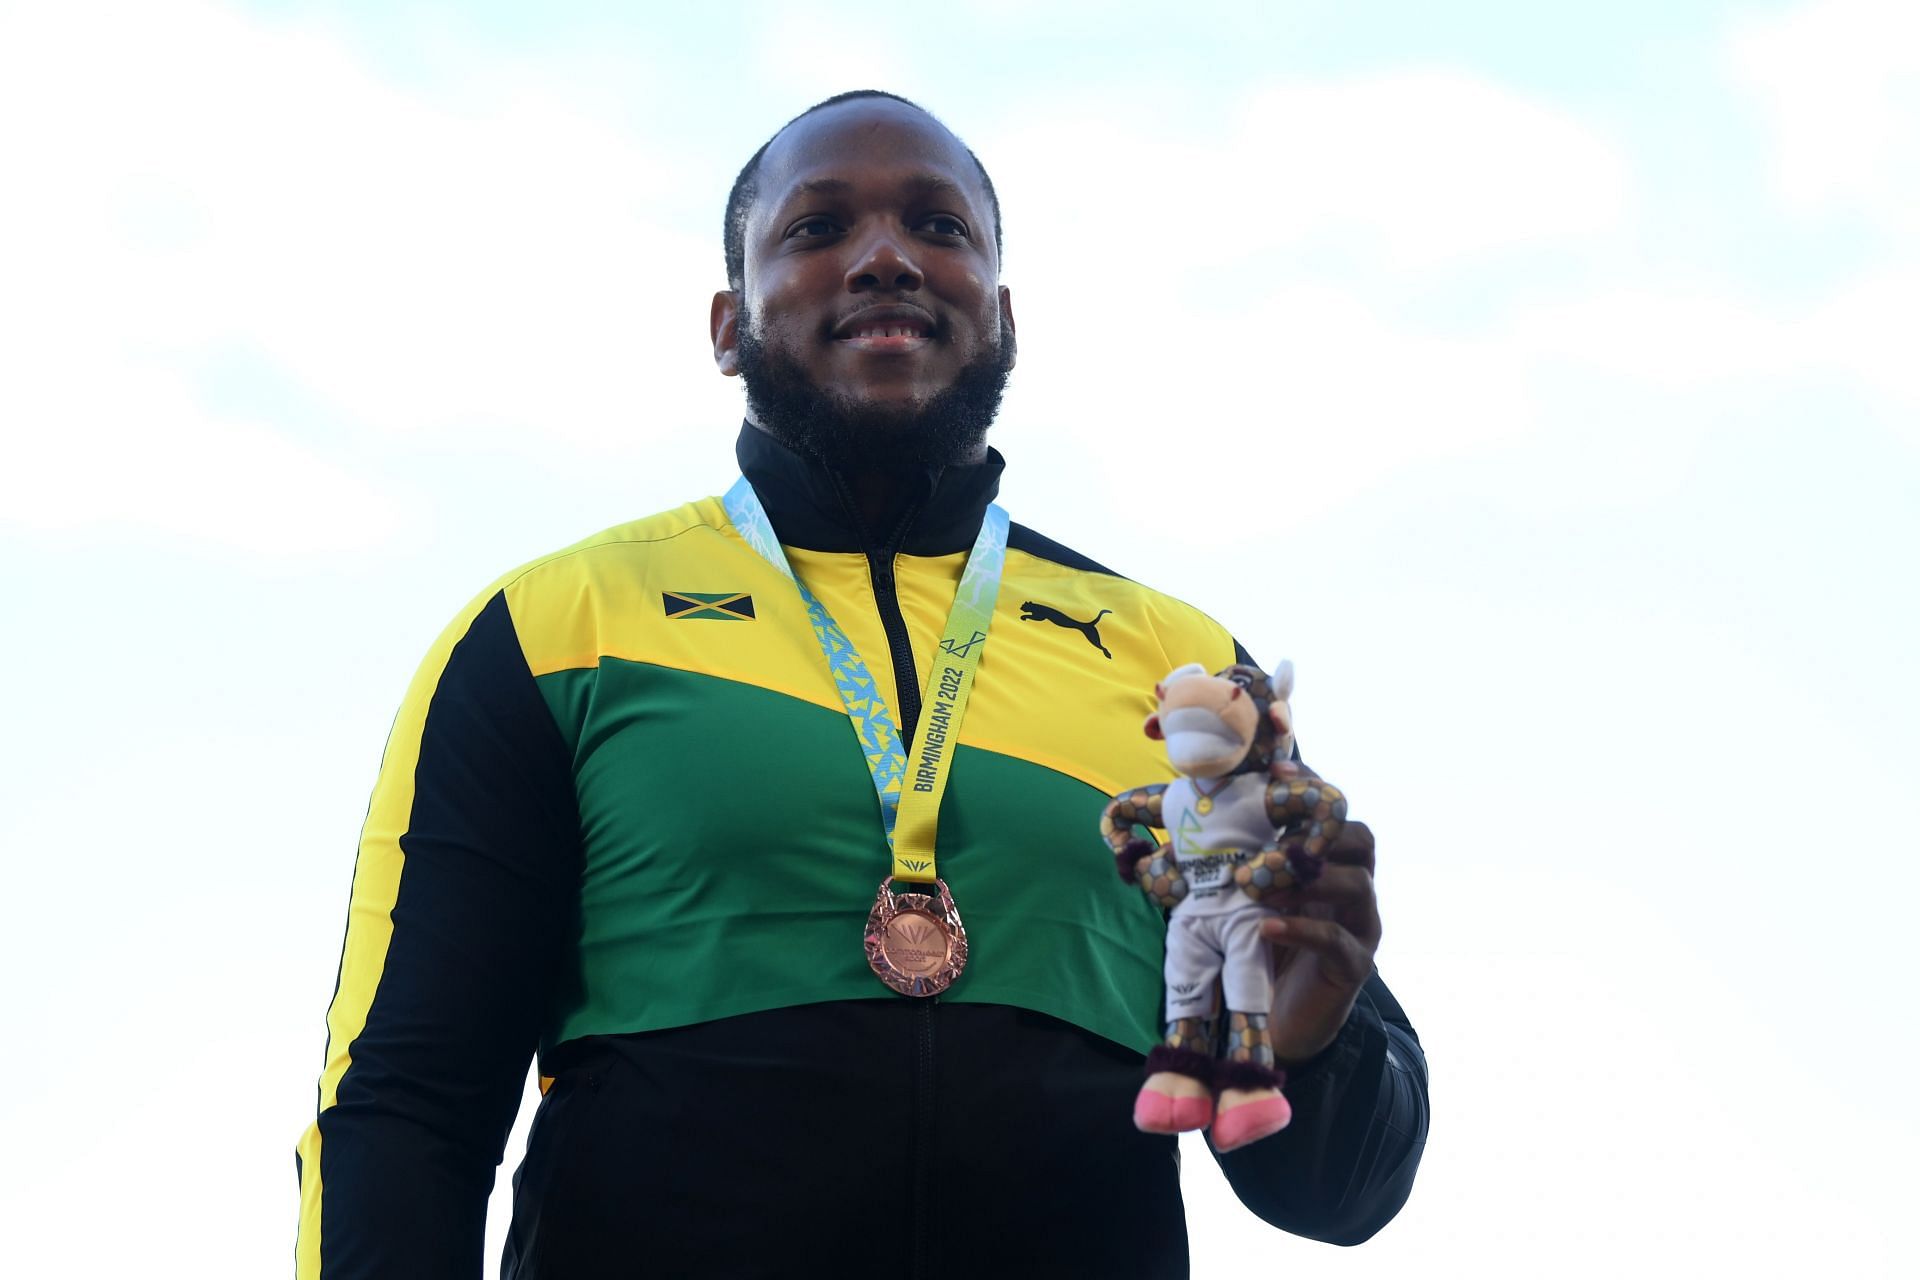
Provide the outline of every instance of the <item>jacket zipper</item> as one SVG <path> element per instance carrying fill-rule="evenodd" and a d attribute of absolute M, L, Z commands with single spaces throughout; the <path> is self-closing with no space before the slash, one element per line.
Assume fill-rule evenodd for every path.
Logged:
<path fill-rule="evenodd" d="M 870 576 L 895 675 L 896 695 L 894 702 L 898 714 L 902 751 L 906 750 L 911 743 L 919 712 L 921 699 L 910 639 L 898 601 L 893 555 L 886 551 L 868 554 Z"/>
<path fill-rule="evenodd" d="M 910 1280 L 924 1280 L 929 1275 L 927 1250 L 930 1227 L 930 1185 L 933 1156 L 933 1006 L 937 996 L 915 1000 L 911 1016 L 914 1040 L 914 1063 L 911 1102 L 911 1131 Z M 912 742 L 922 702 L 908 629 L 900 609 L 894 560 L 907 532 L 920 512 L 921 503 L 909 507 L 880 547 L 866 551 L 870 577 L 895 676 L 895 703 L 902 750 L 907 750 Z M 843 487 L 842 498 L 851 513 L 857 511 Z"/>

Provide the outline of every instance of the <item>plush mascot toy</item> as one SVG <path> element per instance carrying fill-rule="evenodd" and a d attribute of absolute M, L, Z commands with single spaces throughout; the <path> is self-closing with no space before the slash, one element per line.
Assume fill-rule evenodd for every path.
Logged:
<path fill-rule="evenodd" d="M 1268 1030 L 1273 990 L 1273 960 L 1258 923 L 1277 911 L 1264 904 L 1269 895 L 1313 882 L 1345 821 L 1346 801 L 1339 791 L 1292 764 L 1292 664 L 1284 661 L 1270 678 L 1257 667 L 1237 664 L 1211 675 L 1197 663 L 1175 669 L 1156 688 L 1158 708 L 1144 723 L 1147 736 L 1165 742 L 1176 781 L 1132 789 L 1108 803 L 1100 823 L 1122 879 L 1139 885 L 1167 911 L 1165 1040 L 1147 1057 L 1147 1078 L 1135 1102 L 1134 1123 L 1147 1132 L 1170 1133 L 1209 1127 L 1214 1148 L 1224 1152 L 1278 1132 L 1291 1120 Z M 1169 843 L 1158 847 L 1135 834 L 1136 825 L 1166 831 Z M 1226 1026 L 1221 1028 L 1215 981 L 1224 990 Z"/>

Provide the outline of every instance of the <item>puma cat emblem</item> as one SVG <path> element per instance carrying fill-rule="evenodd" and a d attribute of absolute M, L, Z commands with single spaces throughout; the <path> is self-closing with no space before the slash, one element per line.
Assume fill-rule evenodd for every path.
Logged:
<path fill-rule="evenodd" d="M 1103 608 L 1092 620 L 1085 622 L 1078 621 L 1047 605 L 1031 601 L 1022 603 L 1019 621 L 1045 621 L 1080 633 L 1110 661 L 1113 655 L 1099 639 L 1098 624 L 1101 618 L 1113 611 Z"/>

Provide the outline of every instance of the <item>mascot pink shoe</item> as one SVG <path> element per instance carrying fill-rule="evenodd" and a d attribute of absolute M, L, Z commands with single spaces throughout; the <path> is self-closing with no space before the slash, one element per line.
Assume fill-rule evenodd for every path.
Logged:
<path fill-rule="evenodd" d="M 1219 1106 L 1210 1133 L 1213 1149 L 1224 1153 L 1274 1134 L 1287 1126 L 1291 1119 L 1291 1106 L 1280 1090 L 1284 1083 L 1284 1073 L 1245 1061 L 1231 1061 L 1218 1064 L 1215 1081 L 1220 1090 Z"/>
<path fill-rule="evenodd" d="M 1209 1096 L 1174 1096 L 1143 1088 L 1137 1096 L 1134 1107 L 1135 1126 L 1144 1132 L 1169 1134 L 1205 1129 L 1213 1119 L 1213 1102 Z"/>
<path fill-rule="evenodd" d="M 1147 1062 L 1148 1079 L 1135 1098 L 1134 1123 L 1143 1132 L 1169 1134 L 1204 1129 L 1214 1118 L 1211 1077 L 1218 1063 L 1211 1055 L 1163 1046 L 1152 1049 Z M 1182 1078 L 1198 1089 L 1197 1093 L 1175 1093 L 1166 1091 L 1179 1086 Z"/>
<path fill-rule="evenodd" d="M 1287 1126 L 1291 1119 L 1291 1107 L 1284 1096 L 1276 1094 L 1221 1110 L 1214 1119 L 1210 1137 L 1215 1150 L 1224 1153 L 1274 1134 Z"/>

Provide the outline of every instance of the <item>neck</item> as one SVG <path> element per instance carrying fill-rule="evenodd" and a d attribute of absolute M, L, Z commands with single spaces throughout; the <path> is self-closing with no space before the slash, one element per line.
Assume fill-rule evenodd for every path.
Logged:
<path fill-rule="evenodd" d="M 944 468 L 936 463 L 838 464 L 828 461 L 824 465 L 848 510 L 854 515 L 869 549 L 897 548 L 909 526 L 934 493 Z"/>
<path fill-rule="evenodd" d="M 943 555 L 972 546 L 984 511 L 995 495 L 1004 462 L 992 451 L 969 465 L 864 456 L 837 449 L 832 455 L 800 446 L 749 421 L 735 446 L 742 470 L 759 490 L 783 542 L 817 550 L 903 551 L 915 555 Z"/>
<path fill-rule="evenodd" d="M 902 520 L 928 497 L 946 463 L 902 457 L 879 460 L 829 457 L 802 441 L 789 440 L 763 424 L 750 411 L 747 423 L 814 459 L 834 477 L 841 496 L 866 533 L 867 541 L 876 546 L 893 541 Z M 988 452 L 983 441 L 968 450 L 968 456 L 950 460 L 961 465 L 985 462 Z"/>
<path fill-rule="evenodd" d="M 917 496 L 897 470 L 835 468 L 843 481 L 847 498 L 871 538 L 877 542 L 889 537 L 906 512 L 906 508 Z"/>

